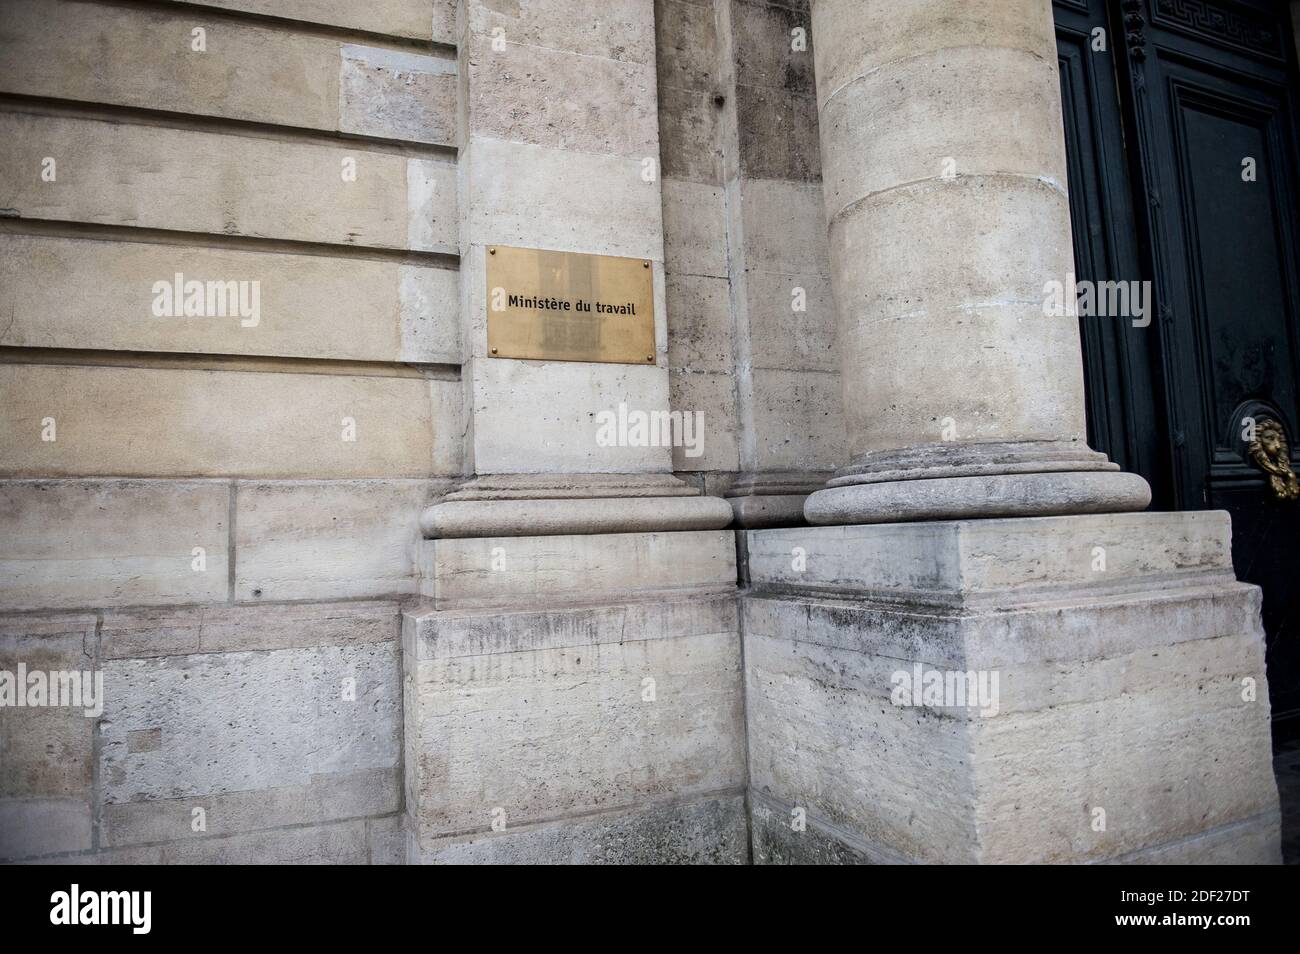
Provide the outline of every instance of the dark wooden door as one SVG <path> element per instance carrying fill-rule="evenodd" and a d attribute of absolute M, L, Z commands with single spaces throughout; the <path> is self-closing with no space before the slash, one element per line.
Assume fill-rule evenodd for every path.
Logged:
<path fill-rule="evenodd" d="M 1287 4 L 1270 0 L 1056 0 L 1056 15 L 1078 278 L 1152 282 L 1154 318 L 1145 329 L 1118 318 L 1082 318 L 1092 445 L 1151 481 L 1157 509 L 1225 509 L 1233 516 L 1233 559 L 1238 577 L 1263 587 L 1268 670 L 1276 739 L 1300 735 L 1300 500 L 1283 500 L 1274 488 L 1289 489 L 1285 476 L 1272 482 L 1256 460 L 1279 430 L 1291 444 L 1300 436 L 1300 274 L 1297 266 L 1298 206 L 1294 40 Z"/>

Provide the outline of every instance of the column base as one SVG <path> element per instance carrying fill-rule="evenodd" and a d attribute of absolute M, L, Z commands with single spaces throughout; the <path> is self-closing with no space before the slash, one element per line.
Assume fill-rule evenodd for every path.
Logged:
<path fill-rule="evenodd" d="M 804 505 L 804 516 L 811 525 L 865 524 L 970 518 L 1020 517 L 1143 511 L 1150 504 L 1151 490 L 1142 476 L 1118 471 L 1041 473 L 903 480 L 885 483 L 868 483 L 826 488 L 811 495 Z"/>
<path fill-rule="evenodd" d="M 1259 590 L 1233 579 L 1227 514 L 1203 512 L 1059 517 L 749 531 L 750 590 L 741 600 L 755 861 L 961 863 L 1166 862 L 1273 863 L 1280 861 L 1278 795 L 1272 772 L 1269 711 Z"/>
<path fill-rule="evenodd" d="M 804 505 L 809 495 L 825 486 L 828 474 L 805 473 L 753 473 L 740 475 L 735 484 L 725 492 L 724 496 L 732 507 L 735 525 L 742 528 L 759 528 L 803 525 L 806 521 L 804 517 Z"/>
<path fill-rule="evenodd" d="M 1123 472 L 1103 455 L 1072 442 L 995 442 L 974 444 L 940 443 L 866 454 L 836 473 L 825 488 L 809 496 L 803 512 L 809 523 L 819 525 L 865 524 L 910 521 L 1132 512 L 1144 509 L 1151 502 L 1150 488 L 1141 476 Z"/>
<path fill-rule="evenodd" d="M 420 524 L 424 536 L 434 539 L 701 530 L 720 529 L 729 525 L 733 517 L 731 507 L 721 498 L 702 496 L 699 490 L 670 475 L 495 475 L 475 478 L 425 511 Z"/>

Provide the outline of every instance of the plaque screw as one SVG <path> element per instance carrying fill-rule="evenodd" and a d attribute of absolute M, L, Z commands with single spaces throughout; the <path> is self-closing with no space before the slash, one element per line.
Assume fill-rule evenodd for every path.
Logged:
<path fill-rule="evenodd" d="M 495 255 L 496 253 L 496 249 L 494 248 L 489 248 L 489 254 L 491 255 Z"/>
<path fill-rule="evenodd" d="M 650 262 L 648 261 L 643 261 L 643 267 L 648 268 L 650 267 Z"/>
<path fill-rule="evenodd" d="M 649 361 L 653 361 L 655 357 L 651 354 L 646 356 L 646 360 Z"/>
<path fill-rule="evenodd" d="M 498 349 L 494 347 L 490 349 L 492 354 L 496 354 L 498 353 Z"/>

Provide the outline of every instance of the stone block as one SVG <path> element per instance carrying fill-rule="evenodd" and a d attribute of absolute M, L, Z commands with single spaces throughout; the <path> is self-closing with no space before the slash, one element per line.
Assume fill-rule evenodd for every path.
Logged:
<path fill-rule="evenodd" d="M 234 597 L 241 601 L 265 601 L 365 598 L 417 593 L 416 561 L 420 512 L 449 485 L 427 481 L 373 481 L 352 481 L 237 483 L 236 493 Z"/>
<path fill-rule="evenodd" d="M 493 49 L 491 36 L 475 40 L 474 54 L 468 58 L 469 121 L 475 136 L 587 154 L 645 158 L 659 162 L 659 136 L 653 63 L 620 60 L 507 42 L 504 49 Z"/>
<path fill-rule="evenodd" d="M 605 425 L 617 421 L 621 404 L 631 413 L 669 412 L 668 370 L 647 362 L 647 366 L 476 358 L 467 367 L 474 389 L 474 460 L 479 473 L 623 473 L 666 472 L 670 469 L 671 447 L 660 444 L 632 445 L 632 431 L 623 436 Z"/>
<path fill-rule="evenodd" d="M 718 186 L 666 177 L 663 182 L 663 238 L 666 270 L 677 275 L 696 275 L 729 278 L 726 198 L 724 190 Z"/>
<path fill-rule="evenodd" d="M 410 157 L 351 142 L 335 145 L 10 111 L 0 115 L 0 206 L 28 218 L 427 251 L 454 251 L 457 241 L 455 163 Z M 46 156 L 60 160 L 58 180 L 49 183 L 18 170 L 38 170 Z M 356 181 L 343 180 L 344 161 L 356 161 Z"/>
<path fill-rule="evenodd" d="M 744 776 L 739 649 L 731 596 L 708 599 L 672 599 L 563 608 L 408 613 L 403 628 L 406 687 L 406 803 L 414 859 L 437 855 L 445 838 L 472 835 L 477 839 L 499 830 L 554 822 L 572 831 L 558 839 L 580 855 L 593 849 L 581 826 L 591 813 L 648 809 L 667 800 L 680 801 L 736 790 Z M 552 836 L 521 836 L 514 843 L 456 849 L 500 858 L 518 854 L 540 858 L 563 849 Z M 626 837 L 643 843 L 650 829 L 640 826 Z M 662 832 L 654 841 L 679 837 Z"/>
<path fill-rule="evenodd" d="M 810 93 L 799 93 L 762 86 L 738 84 L 735 89 L 741 172 L 746 178 L 816 182 L 821 177 L 821 162 L 815 97 Z"/>
<path fill-rule="evenodd" d="M 480 37 L 490 37 L 499 28 L 507 43 L 632 63 L 653 65 L 655 59 L 654 26 L 651 5 L 637 0 L 610 0 L 594 6 L 585 0 L 519 0 L 507 4 L 471 0 L 465 3 L 466 25 L 475 41 Z M 477 56 L 486 56 L 476 46 L 473 52 Z"/>
<path fill-rule="evenodd" d="M 751 787 L 755 809 L 754 852 L 757 862 L 861 862 L 1026 863 L 1171 859 L 1247 863 L 1277 861 L 1277 794 L 1271 771 L 1268 707 L 1257 589 L 1232 581 L 1226 514 L 1170 513 L 757 531 L 747 534 L 752 595 L 743 599 Z M 1097 570 L 1095 545 L 1106 549 L 1106 569 Z M 931 694 L 913 697 L 910 686 L 929 686 Z M 790 824 L 797 810 L 806 826 Z"/>
<path fill-rule="evenodd" d="M 224 601 L 228 594 L 229 485 L 208 481 L 79 480 L 0 480 L 0 608 L 18 610 Z"/>
<path fill-rule="evenodd" d="M 122 865 L 364 865 L 370 856 L 365 819 L 357 819 L 335 823 L 286 828 L 108 850 L 88 859 L 91 863 Z"/>
<path fill-rule="evenodd" d="M 449 58 L 345 43 L 340 50 L 338 127 L 341 132 L 390 139 L 455 146 L 457 142 L 457 61 Z"/>
<path fill-rule="evenodd" d="M 754 411 L 755 470 L 832 470 L 846 459 L 840 376 L 838 372 L 793 371 L 774 369 L 754 368 L 752 372 Z"/>
<path fill-rule="evenodd" d="M 806 95 L 814 93 L 813 59 L 811 23 L 806 5 L 799 8 L 786 4 L 773 4 L 748 0 L 728 0 L 737 80 L 743 84 Z M 802 30 L 804 49 L 795 49 L 795 30 Z"/>
<path fill-rule="evenodd" d="M 670 377 L 670 397 L 673 410 L 700 415 L 694 432 L 698 454 L 692 456 L 687 452 L 695 449 L 684 445 L 673 447 L 673 469 L 678 472 L 701 471 L 734 471 L 740 468 L 739 432 L 741 427 L 737 406 L 736 379 L 731 373 L 673 371 Z"/>
<path fill-rule="evenodd" d="M 86 850 L 92 846 L 93 757 L 94 729 L 103 698 L 93 681 L 97 663 L 96 616 L 90 615 L 28 617 L 16 616 L 0 617 L 0 676 L 11 683 L 0 716 L 0 859 L 15 860 L 39 855 Z M 49 685 L 42 698 L 33 697 L 28 679 L 38 673 L 41 685 Z M 81 690 L 55 699 L 62 686 Z M 19 706 L 17 692 L 25 705 Z"/>
<path fill-rule="evenodd" d="M 597 601 L 650 598 L 656 595 L 716 593 L 729 590 L 735 583 L 735 554 L 731 532 L 723 530 L 443 539 L 423 542 L 421 556 L 421 590 L 441 609 L 511 605 L 523 607 L 542 599 L 549 605 Z"/>
<path fill-rule="evenodd" d="M 744 864 L 748 861 L 747 828 L 743 795 L 731 795 L 592 816 L 579 819 L 527 826 L 498 833 L 481 834 L 438 840 L 426 851 L 417 851 L 413 863 L 448 864 L 528 864 L 639 865 Z"/>
<path fill-rule="evenodd" d="M 350 0 L 203 0 L 201 5 L 277 17 L 299 22 L 334 26 L 412 39 L 427 40 L 445 44 L 455 44 L 455 0 L 376 0 L 361 7 Z"/>
<path fill-rule="evenodd" d="M 815 272 L 792 274 L 751 269 L 745 275 L 745 293 L 747 304 L 751 359 L 756 368 L 839 372 L 835 303 L 829 277 Z M 805 310 L 796 310 L 796 304 L 802 304 Z"/>
<path fill-rule="evenodd" d="M 723 178 L 721 112 L 713 92 L 660 85 L 658 98 L 660 150 L 663 177 L 719 185 Z"/>
<path fill-rule="evenodd" d="M 467 215 L 470 240 L 477 244 L 496 244 L 663 260 L 663 235 L 659 180 L 645 181 L 641 158 L 590 154 L 475 136 L 460 160 L 467 166 L 467 188 L 472 199 Z"/>
<path fill-rule="evenodd" d="M 658 64 L 658 76 L 661 98 L 665 87 L 700 91 L 712 95 L 719 80 L 719 46 L 712 3 L 689 2 L 685 0 L 659 0 L 654 4 L 655 18 L 655 46 Z"/>
<path fill-rule="evenodd" d="M 287 373 L 209 368 L 13 364 L 0 367 L 0 442 L 7 450 L 3 471 L 14 476 L 134 476 L 357 477 L 423 477 L 459 471 L 459 460 L 435 458 L 435 429 L 459 430 L 459 422 L 433 418 L 433 397 L 439 391 L 459 388 L 457 381 L 428 380 L 417 372 L 395 369 L 396 376 L 325 373 Z M 55 441 L 43 440 L 47 418 L 55 421 Z"/>
<path fill-rule="evenodd" d="M 740 186 L 740 213 L 745 241 L 744 249 L 747 268 L 792 273 L 809 272 L 831 274 L 825 215 L 819 183 L 770 180 L 745 180 Z"/>
<path fill-rule="evenodd" d="M 104 845 L 183 841 L 360 816 L 390 814 L 400 806 L 400 665 L 396 640 L 294 648 L 109 659 L 104 662 L 107 705 L 99 749 Z M 132 745 L 134 736 L 156 730 L 155 745 Z M 259 857 L 273 857 L 269 847 Z"/>
<path fill-rule="evenodd" d="M 105 659 L 143 659 L 213 653 L 271 651 L 329 646 L 351 646 L 395 641 L 401 633 L 398 603 L 371 600 L 327 603 L 300 603 L 255 605 L 215 605 L 161 609 L 108 611 L 103 614 L 101 655 Z"/>
<path fill-rule="evenodd" d="M 729 372 L 733 366 L 733 336 L 730 300 L 730 284 L 727 280 L 706 276 L 670 274 L 666 275 L 667 321 L 669 336 L 669 366 L 675 370 L 689 370 L 695 372 Z"/>
<path fill-rule="evenodd" d="M 0 56 L 11 68 L 4 73 L 4 92 L 294 127 L 447 145 L 455 144 L 456 63 L 447 57 L 344 43 L 335 38 L 285 29 L 279 25 L 219 17 L 191 7 L 125 8 L 64 0 L 14 0 L 7 7 L 7 31 L 0 38 Z M 203 29 L 211 51 L 192 50 L 192 30 Z M 103 55 L 110 44 L 114 55 Z"/>
<path fill-rule="evenodd" d="M 371 361 L 457 364 L 461 361 L 457 270 L 378 260 L 160 244 L 0 233 L 0 312 L 11 317 L 0 334 L 0 346 L 319 358 Z M 158 317 L 152 312 L 157 281 L 174 287 L 177 272 L 187 281 L 257 282 L 256 313 L 245 317 L 232 307 L 227 317 Z"/>

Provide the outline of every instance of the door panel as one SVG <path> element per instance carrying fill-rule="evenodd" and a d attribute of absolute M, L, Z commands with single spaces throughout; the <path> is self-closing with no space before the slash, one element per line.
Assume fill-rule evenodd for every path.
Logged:
<path fill-rule="evenodd" d="M 1297 281 L 1297 155 L 1294 57 L 1287 5 L 1260 0 L 1057 0 L 1057 20 L 1072 195 L 1075 241 L 1080 276 L 1130 268 L 1153 282 L 1157 320 L 1134 336 L 1083 325 L 1088 388 L 1129 388 L 1131 408 L 1120 410 L 1110 396 L 1090 394 L 1089 412 L 1110 419 L 1089 426 L 1097 448 L 1115 456 L 1120 437 L 1135 469 L 1152 481 L 1160 504 L 1181 509 L 1224 508 L 1233 516 L 1233 558 L 1238 577 L 1262 586 L 1275 737 L 1300 732 L 1300 501 L 1278 501 L 1263 473 L 1251 460 L 1246 424 L 1272 417 L 1295 445 L 1300 425 L 1300 286 Z M 1104 26 L 1120 41 L 1105 64 L 1083 65 L 1069 38 L 1084 27 Z M 1136 259 L 1131 265 L 1098 258 L 1094 215 L 1107 219 L 1105 228 L 1130 229 Z M 1149 390 L 1110 374 L 1109 367 L 1141 354 L 1152 372 Z M 1089 70 L 1115 76 L 1116 99 L 1080 96 L 1081 77 Z M 1132 452 L 1143 443 L 1124 431 L 1148 420 L 1160 433 L 1146 454 Z M 1125 189 L 1094 167 L 1118 163 L 1129 172 Z M 1109 122 L 1111 131 L 1100 146 L 1083 131 Z M 1116 141 L 1123 159 L 1112 156 Z"/>

